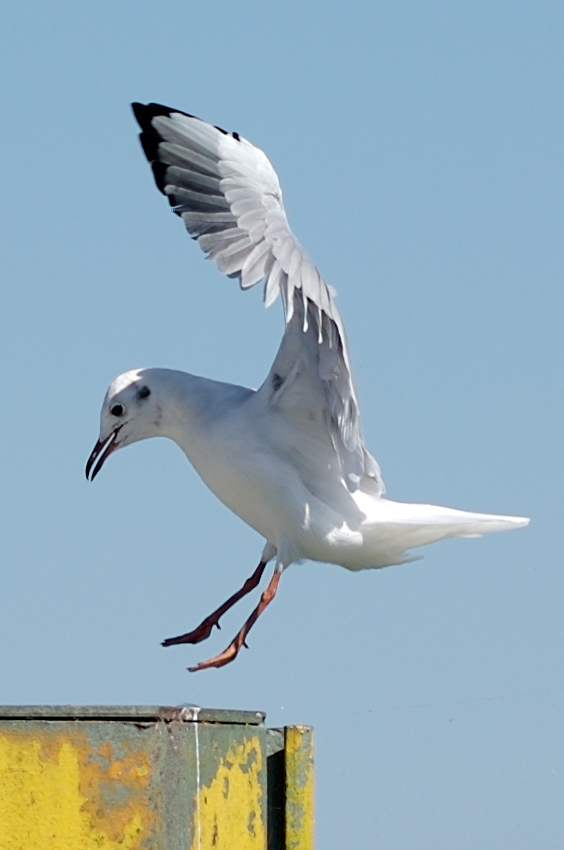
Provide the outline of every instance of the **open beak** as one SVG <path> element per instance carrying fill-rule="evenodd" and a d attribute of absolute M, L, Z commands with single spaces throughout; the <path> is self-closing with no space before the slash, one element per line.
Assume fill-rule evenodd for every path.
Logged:
<path fill-rule="evenodd" d="M 109 456 L 117 447 L 116 439 L 121 426 L 114 430 L 106 440 L 97 442 L 88 460 L 85 472 L 88 480 L 91 470 L 93 469 L 90 479 L 92 482 L 101 469 L 104 463 Z"/>

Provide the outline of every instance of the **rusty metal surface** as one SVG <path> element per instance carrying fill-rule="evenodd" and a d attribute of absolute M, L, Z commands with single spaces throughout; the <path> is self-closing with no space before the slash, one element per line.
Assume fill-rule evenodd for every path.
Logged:
<path fill-rule="evenodd" d="M 264 726 L 253 724 L 225 724 L 175 720 L 147 722 L 145 712 L 133 720 L 79 720 L 11 719 L 0 722 L 0 833 L 4 847 L 16 850 L 57 850 L 74 847 L 83 850 L 231 850 L 264 850 L 266 842 L 266 754 Z"/>
<path fill-rule="evenodd" d="M 313 846 L 313 805 L 312 730 L 307 727 L 288 727 L 283 730 L 266 730 L 261 712 L 215 711 L 191 707 L 127 706 L 107 707 L 36 706 L 0 708 L 0 850 L 153 850 L 310 850 Z"/>

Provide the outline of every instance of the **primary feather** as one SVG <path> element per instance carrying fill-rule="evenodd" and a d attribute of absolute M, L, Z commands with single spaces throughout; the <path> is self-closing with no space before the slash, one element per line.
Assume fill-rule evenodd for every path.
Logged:
<path fill-rule="evenodd" d="M 286 217 L 278 178 L 265 154 L 237 133 L 228 133 L 193 116 L 153 103 L 145 105 L 135 103 L 132 108 L 142 129 L 140 138 L 145 153 L 152 165 L 157 186 L 168 198 L 173 209 L 183 220 L 190 234 L 224 274 L 236 278 L 244 290 L 264 280 L 264 303 L 269 307 L 280 294 L 284 307 L 286 331 L 271 374 L 291 373 L 291 361 L 307 360 L 308 368 L 315 368 L 326 402 L 325 418 L 340 464 L 344 480 L 350 492 L 357 489 L 363 476 L 372 479 L 376 492 L 381 493 L 384 489 L 379 467 L 364 445 L 357 394 L 353 378 L 346 334 L 331 288 L 327 285 L 291 230 Z"/>

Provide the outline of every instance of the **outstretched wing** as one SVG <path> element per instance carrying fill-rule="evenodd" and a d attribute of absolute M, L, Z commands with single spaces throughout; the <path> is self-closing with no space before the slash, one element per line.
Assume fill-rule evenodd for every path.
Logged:
<path fill-rule="evenodd" d="M 158 188 L 167 196 L 174 212 L 182 218 L 190 234 L 224 274 L 238 279 L 243 290 L 264 280 L 264 303 L 269 307 L 281 294 L 287 330 L 270 377 L 277 374 L 277 361 L 282 360 L 287 370 L 291 351 L 296 356 L 295 328 L 300 324 L 304 345 L 315 335 L 318 350 L 312 356 L 311 345 L 307 346 L 307 358 L 315 368 L 325 400 L 328 432 L 339 459 L 344 480 L 351 491 L 356 489 L 363 476 L 370 478 L 380 493 L 383 489 L 378 466 L 364 446 L 356 391 L 353 380 L 345 331 L 331 291 L 290 229 L 284 209 L 278 178 L 265 154 L 237 133 L 228 133 L 193 116 L 153 103 L 146 105 L 135 103 L 133 109 L 141 130 L 140 139 L 147 158 L 151 163 Z"/>

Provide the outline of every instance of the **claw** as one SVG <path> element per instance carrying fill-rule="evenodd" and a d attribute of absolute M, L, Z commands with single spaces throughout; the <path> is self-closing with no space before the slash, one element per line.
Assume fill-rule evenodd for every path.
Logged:
<path fill-rule="evenodd" d="M 236 638 L 223 652 L 214 657 L 199 663 L 192 667 L 187 668 L 189 672 L 195 672 L 213 667 L 219 668 L 233 661 L 237 656 L 241 646 L 236 646 Z"/>
<path fill-rule="evenodd" d="M 219 622 L 220 617 L 245 595 L 257 586 L 260 581 L 266 565 L 266 561 L 261 561 L 253 574 L 245 583 L 242 588 L 230 597 L 226 602 L 207 617 L 193 630 L 185 634 L 164 640 L 161 645 L 165 647 L 186 643 L 195 644 L 200 642 L 206 639 L 210 636 L 214 626 L 221 630 Z"/>
<path fill-rule="evenodd" d="M 214 624 L 219 629 L 219 624 L 213 614 L 207 618 L 195 629 L 185 634 L 167 639 L 162 642 L 162 646 L 166 646 L 176 645 L 184 643 L 196 644 L 208 638 L 211 634 Z"/>

